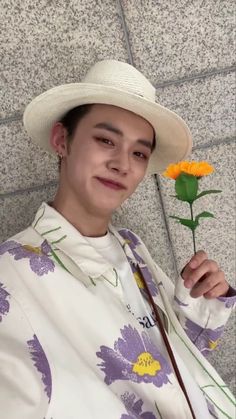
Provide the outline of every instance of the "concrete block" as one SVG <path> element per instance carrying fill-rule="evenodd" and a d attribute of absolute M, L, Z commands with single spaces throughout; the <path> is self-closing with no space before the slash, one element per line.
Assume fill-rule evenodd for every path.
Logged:
<path fill-rule="evenodd" d="M 1 151 L 0 156 L 0 194 L 41 185 L 50 181 L 58 179 L 58 163 L 57 158 L 48 153 L 43 151 L 40 147 L 31 141 L 28 137 L 21 121 L 16 121 L 0 125 L 0 147 Z"/>
<path fill-rule="evenodd" d="M 88 2 L 74 0 L 67 2 L 61 0 L 49 2 L 45 0 L 35 3 L 29 0 L 23 2 L 10 0 L 1 5 L 2 36 L 1 45 L 2 56 L 0 65 L 1 77 L 0 117 L 4 118 L 10 114 L 22 113 L 26 105 L 33 97 L 54 86 L 72 82 L 78 82 L 92 64 L 99 60 L 113 58 L 127 61 L 127 57 L 120 18 L 117 8 L 116 3 L 109 0 L 101 1 L 92 0 Z"/>
<path fill-rule="evenodd" d="M 235 63 L 234 34 L 234 19 L 235 5 L 233 0 L 216 1 L 212 0 L 205 2 L 195 0 L 190 2 L 182 1 L 177 2 L 173 0 L 167 2 L 150 0 L 143 1 L 131 0 L 122 1 L 134 61 L 138 68 L 143 70 L 155 85 L 164 81 L 182 78 L 214 69 L 220 69 Z"/>
<path fill-rule="evenodd" d="M 43 201 L 47 202 L 51 201 L 55 193 L 56 186 L 46 186 L 38 190 L 33 191 L 6 197 L 0 200 L 0 243 L 4 241 L 29 226 L 33 220 L 36 212 L 39 207 Z"/>
<path fill-rule="evenodd" d="M 218 75 L 203 79 L 197 79 L 193 81 L 177 85 L 172 85 L 157 89 L 157 99 L 161 104 L 178 113 L 188 124 L 193 136 L 194 146 L 198 146 L 220 140 L 235 135 L 235 74 L 233 73 Z"/>

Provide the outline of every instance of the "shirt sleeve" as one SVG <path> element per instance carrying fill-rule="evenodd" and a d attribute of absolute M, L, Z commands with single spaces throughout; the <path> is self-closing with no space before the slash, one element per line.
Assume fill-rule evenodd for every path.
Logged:
<path fill-rule="evenodd" d="M 42 364 L 45 371 L 45 362 L 40 345 L 33 331 L 17 301 L 12 297 L 6 287 L 0 282 L 0 411 L 4 413 L 4 419 L 43 419 L 46 415 L 49 400 L 47 392 L 45 389 L 45 373 L 42 369 Z"/>
<path fill-rule="evenodd" d="M 227 297 L 219 297 L 211 300 L 201 297 L 195 299 L 190 296 L 190 290 L 184 286 L 184 282 L 181 275 L 174 284 L 170 279 L 154 261 L 148 250 L 140 237 L 133 233 L 127 238 L 132 241 L 132 246 L 139 255 L 141 255 L 149 270 L 151 270 L 159 287 L 163 286 L 168 299 L 172 304 L 172 306 L 182 327 L 190 339 L 201 352 L 206 355 L 217 347 L 220 338 L 224 330 L 224 327 L 231 313 L 236 301 L 235 292 L 231 287 Z"/>
<path fill-rule="evenodd" d="M 203 297 L 192 298 L 190 294 L 190 289 L 185 288 L 183 278 L 180 276 L 177 281 L 175 286 L 174 305 L 174 309 L 183 328 L 191 340 L 204 355 L 206 355 L 217 347 L 219 340 L 223 333 L 225 324 L 226 324 L 236 302 L 236 294 L 232 287 L 226 297 L 222 297 L 211 299 L 207 299 Z"/>

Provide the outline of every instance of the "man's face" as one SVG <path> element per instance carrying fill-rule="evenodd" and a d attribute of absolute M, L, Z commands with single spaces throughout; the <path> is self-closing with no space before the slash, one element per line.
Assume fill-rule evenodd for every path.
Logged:
<path fill-rule="evenodd" d="M 90 213 L 105 214 L 110 214 L 122 204 L 135 190 L 145 174 L 150 156 L 154 135 L 153 127 L 144 119 L 133 113 L 115 106 L 96 104 L 91 109 L 81 120 L 78 124 L 62 168 L 63 185 L 70 191 L 74 199 Z"/>

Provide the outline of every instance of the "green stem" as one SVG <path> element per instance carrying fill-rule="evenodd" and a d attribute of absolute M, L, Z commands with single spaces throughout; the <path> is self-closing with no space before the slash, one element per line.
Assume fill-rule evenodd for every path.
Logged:
<path fill-rule="evenodd" d="M 194 254 L 196 254 L 196 249 L 195 234 L 195 229 L 192 229 L 193 245 L 194 250 Z M 189 203 L 190 207 L 191 216 L 191 220 L 194 221 L 193 212 L 193 204 L 191 203 Z"/>
<path fill-rule="evenodd" d="M 162 416 L 159 410 L 156 402 L 155 403 L 155 407 L 160 417 L 160 419 L 162 419 Z"/>

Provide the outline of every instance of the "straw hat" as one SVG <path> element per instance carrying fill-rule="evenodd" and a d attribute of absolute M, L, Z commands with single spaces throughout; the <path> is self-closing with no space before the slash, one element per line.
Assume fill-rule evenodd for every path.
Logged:
<path fill-rule="evenodd" d="M 32 140 L 51 153 L 55 153 L 51 147 L 49 141 L 51 129 L 54 123 L 62 118 L 69 110 L 80 105 L 97 103 L 117 106 L 131 111 L 147 120 L 153 126 L 156 136 L 156 147 L 150 159 L 147 172 L 149 174 L 162 172 L 169 163 L 176 162 L 185 159 L 191 150 L 192 143 L 190 131 L 184 121 L 175 113 L 155 102 L 155 89 L 149 81 L 136 69 L 132 66 L 126 63 L 114 60 L 105 60 L 97 63 L 89 70 L 82 82 L 63 85 L 53 88 L 35 98 L 26 108 L 23 118 L 24 124 L 27 131 Z"/>

